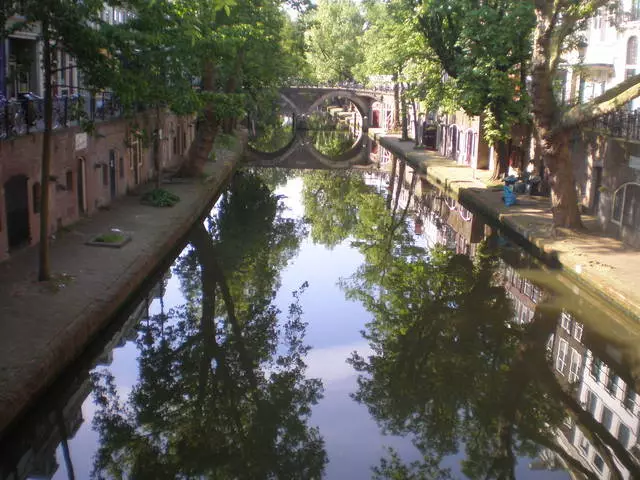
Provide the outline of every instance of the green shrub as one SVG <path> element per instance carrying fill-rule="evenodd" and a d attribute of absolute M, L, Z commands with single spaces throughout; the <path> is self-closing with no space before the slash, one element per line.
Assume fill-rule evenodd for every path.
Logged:
<path fill-rule="evenodd" d="M 157 207 L 172 207 L 180 201 L 180 197 L 166 190 L 159 188 L 157 188 L 146 193 L 142 196 L 141 201 L 142 203 L 150 205 Z"/>

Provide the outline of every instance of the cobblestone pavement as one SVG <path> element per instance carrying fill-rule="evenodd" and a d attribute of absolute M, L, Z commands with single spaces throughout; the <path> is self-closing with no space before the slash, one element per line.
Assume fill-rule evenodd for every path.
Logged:
<path fill-rule="evenodd" d="M 217 162 L 206 165 L 205 178 L 172 182 L 162 186 L 182 199 L 172 208 L 158 208 L 141 204 L 138 196 L 128 196 L 118 200 L 108 209 L 79 222 L 60 234 L 51 244 L 51 259 L 54 280 L 42 283 L 37 282 L 38 246 L 31 247 L 15 254 L 12 258 L 0 264 L 0 432 L 29 406 L 31 400 L 50 385 L 68 364 L 79 355 L 87 344 L 108 322 L 120 306 L 144 281 L 185 236 L 192 225 L 213 202 L 238 163 L 241 155 L 240 146 L 234 151 L 222 149 L 216 153 Z M 117 228 L 132 235 L 132 240 L 120 249 L 90 246 L 84 244 L 96 235 L 105 233 Z"/>
<path fill-rule="evenodd" d="M 614 308 L 620 308 L 636 320 L 640 320 L 640 290 L 636 287 L 640 278 L 640 252 L 625 246 L 622 242 L 599 231 L 594 217 L 582 216 L 588 231 L 580 232 L 552 228 L 551 206 L 548 198 L 520 195 L 516 206 L 506 207 L 501 199 L 502 188 L 490 188 L 490 172 L 477 170 L 458 164 L 431 151 L 415 150 L 413 142 L 400 141 L 398 135 L 385 135 L 375 131 L 369 133 L 393 153 L 406 159 L 415 166 L 420 166 L 429 182 L 440 187 L 487 217 L 498 221 L 537 247 L 542 255 L 555 258 L 560 262 L 564 274 L 579 285 L 588 286 L 594 296 L 611 303 Z"/>

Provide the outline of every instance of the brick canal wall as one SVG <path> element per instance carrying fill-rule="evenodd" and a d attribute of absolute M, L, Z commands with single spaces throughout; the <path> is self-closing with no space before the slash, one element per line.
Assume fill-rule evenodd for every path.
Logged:
<path fill-rule="evenodd" d="M 206 214 L 238 166 L 246 144 L 245 135 L 233 150 L 217 151 L 216 162 L 206 164 L 206 178 L 164 185 L 166 189 L 180 196 L 181 201 L 173 208 L 156 208 L 140 204 L 138 197 L 129 195 L 114 202 L 109 209 L 73 225 L 68 232 L 64 232 L 51 244 L 52 271 L 57 275 L 64 274 L 68 281 L 43 285 L 35 281 L 37 270 L 37 248 L 28 248 L 0 265 L 0 315 L 3 333 L 0 340 L 0 431 L 17 420 L 108 324 L 121 307 L 157 269 L 165 257 L 179 248 L 192 226 Z M 88 246 L 84 243 L 97 234 L 107 232 L 113 227 L 132 234 L 132 241 L 120 249 Z"/>

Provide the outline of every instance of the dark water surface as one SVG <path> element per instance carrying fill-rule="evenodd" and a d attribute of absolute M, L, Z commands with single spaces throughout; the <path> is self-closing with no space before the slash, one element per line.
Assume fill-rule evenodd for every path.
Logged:
<path fill-rule="evenodd" d="M 237 175 L 204 224 L 193 231 L 188 244 L 160 280 L 107 339 L 86 370 L 69 371 L 67 382 L 3 445 L 1 478 L 73 478 L 123 478 L 308 479 L 571 478 L 639 478 L 638 332 L 612 310 L 592 302 L 588 293 L 541 268 L 522 250 L 461 205 L 426 184 L 409 167 L 387 155 L 369 171 L 244 171 Z"/>

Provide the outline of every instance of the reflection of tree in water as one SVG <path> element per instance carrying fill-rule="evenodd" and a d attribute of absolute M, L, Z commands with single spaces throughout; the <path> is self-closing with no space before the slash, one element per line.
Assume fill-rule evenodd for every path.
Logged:
<path fill-rule="evenodd" d="M 349 129 L 348 125 L 344 124 L 327 114 L 314 113 L 307 118 L 307 134 L 316 150 L 327 157 L 336 157 L 347 151 L 353 145 L 355 138 Z"/>
<path fill-rule="evenodd" d="M 631 455 L 607 429 L 582 408 L 571 388 L 563 388 L 548 363 L 547 341 L 556 328 L 561 312 L 549 305 L 539 304 L 532 321 L 524 326 L 513 323 L 513 306 L 504 289 L 496 280 L 498 265 L 496 253 L 483 244 L 473 259 L 442 247 L 426 251 L 415 246 L 406 221 L 409 203 L 402 204 L 398 189 L 387 197 L 387 202 L 356 175 L 330 172 L 316 172 L 305 177 L 304 189 L 305 211 L 315 241 L 332 245 L 349 237 L 364 256 L 365 262 L 351 279 L 343 283 L 347 297 L 361 301 L 374 317 L 364 333 L 374 353 L 366 359 L 354 354 L 351 363 L 360 374 L 355 399 L 365 404 L 385 432 L 400 435 L 411 435 L 423 459 L 406 465 L 392 449 L 374 470 L 374 478 L 418 479 L 449 478 L 453 474 L 442 466 L 442 460 L 464 448 L 463 473 L 471 478 L 514 478 L 517 457 L 535 457 L 543 447 L 555 453 L 571 471 L 588 478 L 600 478 L 593 466 L 579 460 L 558 441 L 558 432 L 568 416 L 588 437 L 616 478 L 621 478 L 614 456 L 631 472 L 632 478 L 640 478 L 637 465 Z M 414 177 L 406 187 L 411 197 L 415 184 Z M 404 171 L 397 176 L 404 179 Z"/>
<path fill-rule="evenodd" d="M 249 145 L 258 151 L 268 153 L 275 152 L 285 147 L 292 141 L 295 134 L 294 127 L 294 113 L 282 107 L 273 109 L 267 112 L 254 112 L 254 116 L 250 121 L 249 127 L 250 135 Z M 278 101 L 274 98 L 270 104 L 274 104 Z"/>
<path fill-rule="evenodd" d="M 493 281 L 496 269 L 496 256 L 483 247 L 473 260 L 440 246 L 421 256 L 395 256 L 385 275 L 376 284 L 356 274 L 347 289 L 347 295 L 361 300 L 374 317 L 364 334 L 375 353 L 367 359 L 354 354 L 350 362 L 360 374 L 355 400 L 365 404 L 386 432 L 412 436 L 425 461 L 408 466 L 403 464 L 395 454 L 384 460 L 378 468 L 379 478 L 448 478 L 449 472 L 438 467 L 445 456 L 456 454 L 463 444 L 466 456 L 462 463 L 463 473 L 471 478 L 514 478 L 517 457 L 535 457 L 543 446 L 556 453 L 570 469 L 591 478 L 599 478 L 595 472 L 572 456 L 557 441 L 557 433 L 568 414 L 589 435 L 593 444 L 613 472 L 617 471 L 612 451 L 631 472 L 638 472 L 637 466 L 619 442 L 576 401 L 574 392 L 562 389 L 547 360 L 546 341 L 555 330 L 560 312 L 540 304 L 531 323 L 524 325 L 513 324 L 513 309 L 504 289 Z"/>
<path fill-rule="evenodd" d="M 93 421 L 102 441 L 95 463 L 95 475 L 137 478 L 205 477 L 210 478 L 320 478 L 326 461 L 323 441 L 317 429 L 307 426 L 311 406 L 321 397 L 322 386 L 319 380 L 305 378 L 304 358 L 309 348 L 302 342 L 306 328 L 298 301 L 304 285 L 296 292 L 286 321 L 278 320 L 279 311 L 272 303 L 279 285 L 279 273 L 297 249 L 303 233 L 299 224 L 282 217 L 279 201 L 261 182 L 257 176 L 244 174 L 237 177 L 220 203 L 216 218 L 209 221 L 209 229 L 199 225 L 190 237 L 191 248 L 180 258 L 173 270 L 180 279 L 186 304 L 169 312 L 166 316 L 158 315 L 143 330 L 138 341 L 140 376 L 127 401 L 120 400 L 113 378 L 106 371 L 95 377 L 98 411 Z"/>

